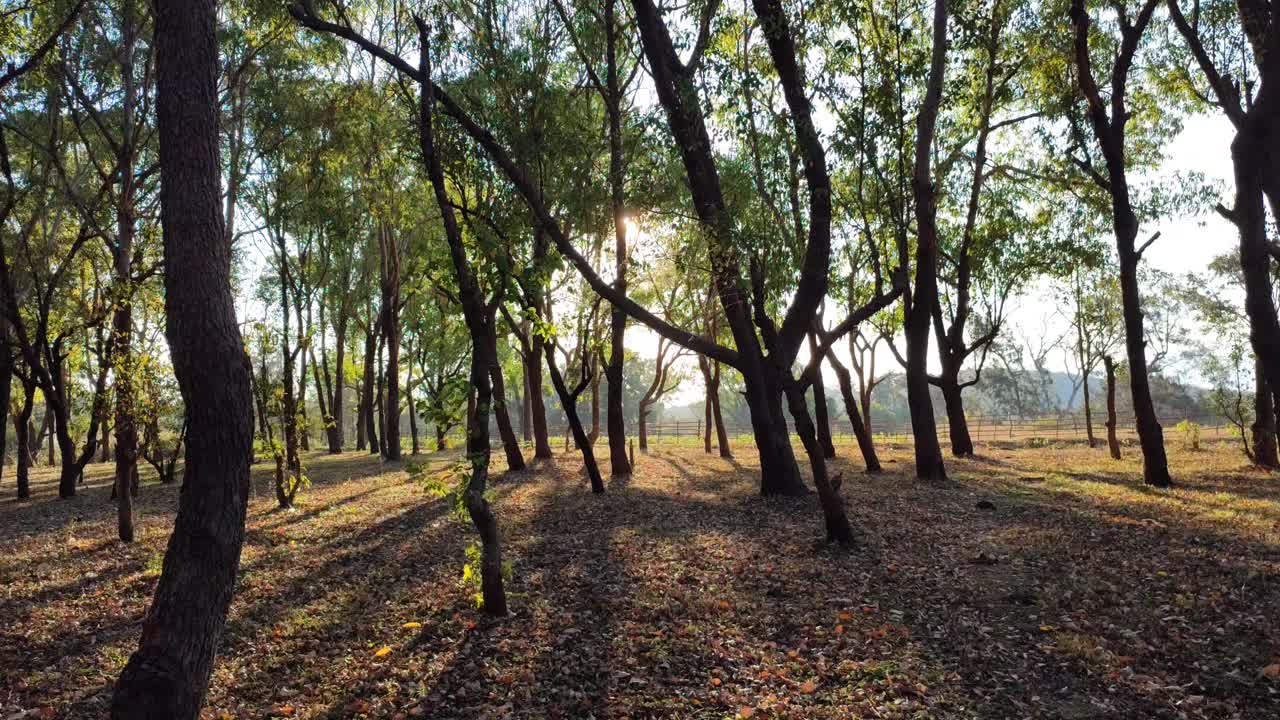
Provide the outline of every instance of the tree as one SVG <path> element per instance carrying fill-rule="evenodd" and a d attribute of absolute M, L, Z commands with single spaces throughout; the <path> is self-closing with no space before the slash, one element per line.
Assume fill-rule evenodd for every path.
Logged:
<path fill-rule="evenodd" d="M 1128 371 L 1138 433 L 1144 457 L 1144 483 L 1167 488 L 1171 483 L 1161 426 L 1156 416 L 1149 383 L 1138 276 L 1138 266 L 1143 253 L 1160 234 L 1154 234 L 1139 248 L 1136 243 L 1139 230 L 1139 221 L 1132 202 L 1125 158 L 1125 130 L 1131 116 L 1126 102 L 1129 74 L 1143 34 L 1150 22 L 1158 0 L 1145 0 L 1132 21 L 1123 5 L 1117 6 L 1120 40 L 1111 69 L 1109 110 L 1105 104 L 1094 73 L 1090 47 L 1091 20 L 1084 0 L 1072 0 L 1071 15 L 1074 33 L 1074 60 L 1079 88 L 1086 100 L 1089 120 L 1104 161 L 1106 175 L 1091 169 L 1090 177 L 1109 194 L 1119 266 Z"/>
<path fill-rule="evenodd" d="M 220 166 L 218 154 L 216 12 L 213 0 L 166 0 L 156 6 L 155 54 L 160 163 L 160 203 L 165 252 L 165 304 L 171 357 L 187 411 L 189 431 L 179 509 L 156 590 L 144 623 L 139 649 L 132 654 L 116 684 L 110 715 L 119 720 L 164 717 L 187 720 L 198 717 L 234 585 L 244 533 L 253 424 L 250 396 L 250 370 L 236 321 L 230 282 L 230 255 L 220 207 Z"/>
<path fill-rule="evenodd" d="M 1267 238 L 1267 203 L 1275 223 L 1280 215 L 1280 181 L 1276 180 L 1275 161 L 1280 143 L 1280 125 L 1276 107 L 1280 100 L 1280 5 L 1253 1 L 1197 3 L 1189 20 L 1177 0 L 1167 0 L 1170 16 L 1208 87 L 1207 93 L 1192 87 L 1191 92 L 1203 105 L 1216 105 L 1237 131 L 1230 147 L 1236 185 L 1232 209 L 1218 204 L 1217 211 L 1236 226 L 1240 239 L 1239 261 L 1245 290 L 1245 307 L 1250 323 L 1250 341 L 1258 363 L 1257 417 L 1275 415 L 1266 411 L 1268 387 L 1273 395 L 1280 386 L 1280 324 L 1273 296 L 1273 262 L 1277 254 L 1275 243 Z M 1274 455 L 1264 429 L 1256 436 L 1255 449 L 1266 465 Z"/>

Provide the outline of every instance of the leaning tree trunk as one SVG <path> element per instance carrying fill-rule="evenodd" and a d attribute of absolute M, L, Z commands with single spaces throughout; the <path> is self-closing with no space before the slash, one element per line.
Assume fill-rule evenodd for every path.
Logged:
<path fill-rule="evenodd" d="M 810 466 L 823 514 L 827 539 L 846 545 L 853 543 L 852 527 L 848 518 L 844 502 L 839 493 L 838 485 L 832 483 L 827 470 L 822 448 L 818 440 L 815 428 L 810 418 L 804 396 L 797 383 L 791 382 L 786 393 L 790 411 L 795 422 L 797 433 L 800 437 L 810 461 Z"/>
<path fill-rule="evenodd" d="M 505 383 L 501 367 L 496 358 L 491 368 L 492 396 L 493 412 L 503 446 L 508 471 L 518 471 L 524 469 L 525 463 L 520 444 L 514 432 L 510 418 L 506 401 Z M 490 325 L 496 324 L 491 317 Z"/>
<path fill-rule="evenodd" d="M 1116 365 L 1110 356 L 1103 356 L 1106 375 L 1107 417 L 1106 424 L 1108 445 L 1111 458 L 1117 460 L 1121 459 L 1121 449 L 1117 434 L 1116 393 Z"/>
<path fill-rule="evenodd" d="M 565 383 L 554 359 L 555 347 L 548 345 L 546 349 L 546 361 L 548 372 L 558 396 L 574 439 L 583 457 L 584 466 L 589 478 L 593 493 L 600 494 L 605 492 L 605 486 L 597 464 L 592 446 L 577 411 L 576 399 Z"/>
<path fill-rule="evenodd" d="M 177 516 L 152 604 L 144 619 L 139 649 L 131 656 L 116 684 L 110 715 L 116 720 L 168 719 L 195 720 L 200 712 L 234 585 L 244 533 L 253 428 L 250 371 L 236 320 L 230 278 L 230 247 L 226 244 L 220 207 L 220 163 L 218 158 L 216 4 L 213 0 L 163 0 L 156 5 L 155 37 L 161 190 L 161 221 L 165 251 L 165 302 L 170 353 L 189 421 L 183 488 Z"/>
<path fill-rule="evenodd" d="M 863 421 L 852 385 L 851 373 L 836 357 L 833 350 L 828 350 L 827 358 L 836 374 L 846 410 L 868 473 L 879 473 L 882 469 L 871 434 Z"/>

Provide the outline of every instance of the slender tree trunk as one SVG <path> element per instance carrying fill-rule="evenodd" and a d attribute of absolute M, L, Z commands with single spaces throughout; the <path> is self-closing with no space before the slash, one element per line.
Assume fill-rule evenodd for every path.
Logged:
<path fill-rule="evenodd" d="M 380 454 L 379 437 L 375 422 L 376 369 L 377 361 L 378 332 L 372 318 L 365 335 L 362 404 L 363 413 L 361 421 L 370 454 Z"/>
<path fill-rule="evenodd" d="M 20 501 L 30 498 L 29 471 L 32 457 L 30 445 L 33 438 L 31 418 L 33 411 L 34 398 L 36 387 L 34 383 L 30 384 L 23 383 L 23 402 L 19 411 L 13 418 L 15 430 L 17 496 Z"/>
<path fill-rule="evenodd" d="M 508 470 L 517 471 L 524 469 L 525 463 L 520 444 L 513 430 L 508 411 L 505 396 L 505 383 L 500 364 L 497 360 L 496 355 L 491 370 L 493 405 L 493 412 L 503 446 Z M 489 324 L 497 325 L 492 318 Z"/>
<path fill-rule="evenodd" d="M 389 228 L 382 226 L 381 239 L 383 272 L 382 291 L 383 313 L 383 332 L 387 353 L 387 363 L 385 367 L 385 431 L 381 441 L 383 458 L 397 462 L 401 457 L 400 417 L 401 413 L 399 376 L 400 354 L 400 325 L 399 318 L 400 292 L 400 264 L 397 240 Z"/>
<path fill-rule="evenodd" d="M 862 418 L 852 384 L 851 373 L 835 355 L 834 350 L 828 350 L 827 358 L 836 374 L 842 396 L 850 422 L 868 473 L 876 473 L 881 472 L 882 468 L 875 449 L 873 439 Z"/>
<path fill-rule="evenodd" d="M 436 451 L 443 451 L 447 449 L 447 432 L 443 425 L 437 423 L 435 426 L 436 447 Z"/>
<path fill-rule="evenodd" d="M 546 363 L 549 374 L 560 401 L 575 442 L 579 447 L 583 458 L 584 466 L 589 478 L 593 493 L 600 494 L 605 492 L 605 486 L 595 458 L 593 449 L 577 411 L 576 398 L 566 385 L 554 359 L 555 347 L 546 346 Z"/>
<path fill-rule="evenodd" d="M 216 14 L 213 0 L 166 0 L 157 5 L 155 39 L 161 187 L 161 219 L 165 249 L 165 299 L 169 347 L 189 421 L 184 480 L 177 517 L 151 607 L 145 616 L 139 649 L 131 656 L 116 685 L 110 716 L 116 720 L 163 718 L 194 720 L 199 715 L 233 589 L 243 539 L 253 427 L 249 365 L 236 322 L 230 280 L 230 257 L 220 210 L 220 163 L 218 159 Z"/>
<path fill-rule="evenodd" d="M 523 390 L 521 397 L 521 433 L 523 441 L 528 442 L 532 440 L 532 403 L 527 366 L 528 360 L 527 354 L 521 353 L 521 382 Z"/>
<path fill-rule="evenodd" d="M 1090 389 L 1088 381 L 1088 371 L 1084 369 L 1082 377 L 1083 407 L 1085 416 L 1088 447 L 1092 448 L 1096 447 L 1096 440 L 1094 434 L 1091 411 L 1091 398 Z"/>
<path fill-rule="evenodd" d="M 345 444 L 344 392 L 345 387 L 344 368 L 345 363 L 347 322 L 344 316 L 336 325 L 335 350 L 336 375 L 333 385 L 333 392 L 330 404 L 330 410 L 332 417 L 332 424 L 328 432 L 329 453 L 334 454 L 340 454 Z"/>
<path fill-rule="evenodd" d="M 496 519 L 485 496 L 490 458 L 489 417 L 492 400 L 491 371 L 497 363 L 496 339 L 493 311 L 485 307 L 483 296 L 468 264 L 462 237 L 448 195 L 443 170 L 435 150 L 432 118 L 434 102 L 429 83 L 431 75 L 431 52 L 426 24 L 417 20 L 420 45 L 420 71 L 427 82 L 421 83 L 419 98 L 419 142 L 442 217 L 460 299 L 472 346 L 470 378 L 478 406 L 468 420 L 467 451 L 471 469 L 464 495 L 464 504 L 481 540 L 481 594 L 484 612 L 497 616 L 507 615 L 508 610 L 502 575 L 501 541 Z"/>
<path fill-rule="evenodd" d="M 420 449 L 419 428 L 417 418 L 417 409 L 415 405 L 412 393 L 413 387 L 413 380 L 412 376 L 413 364 L 410 360 L 409 367 L 409 376 L 405 388 L 405 403 L 408 414 L 411 438 L 411 454 L 414 456 L 420 454 Z"/>
<path fill-rule="evenodd" d="M 817 440 L 823 451 L 823 457 L 828 459 L 835 458 L 836 452 L 833 443 L 829 412 L 825 390 L 825 385 L 822 375 L 820 361 L 817 371 L 814 375 L 812 386 L 814 401 L 814 415 Z M 816 353 L 818 349 L 817 340 L 813 333 L 808 333 L 810 353 Z"/>
<path fill-rule="evenodd" d="M 1103 359 L 1106 375 L 1107 418 L 1106 423 L 1108 447 L 1111 458 L 1117 460 L 1121 459 L 1121 449 L 1117 434 L 1116 395 L 1116 365 L 1110 356 L 1104 356 Z"/>
<path fill-rule="evenodd" d="M 552 455 L 549 439 L 544 398 L 542 392 L 542 365 L 544 353 L 549 354 L 550 350 L 545 345 L 543 340 L 534 333 L 530 333 L 530 347 L 525 365 L 531 401 L 532 422 L 536 459 L 550 459 Z"/>

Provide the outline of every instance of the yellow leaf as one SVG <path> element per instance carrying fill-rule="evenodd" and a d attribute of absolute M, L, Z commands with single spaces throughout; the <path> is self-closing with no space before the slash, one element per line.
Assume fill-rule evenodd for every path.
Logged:
<path fill-rule="evenodd" d="M 374 656 L 380 658 L 389 654 L 393 651 L 390 646 L 383 646 L 377 650 L 374 654 Z"/>
<path fill-rule="evenodd" d="M 412 621 L 411 622 L 407 622 L 402 625 L 402 628 L 407 629 L 414 629 L 421 628 L 422 624 L 420 622 Z"/>
<path fill-rule="evenodd" d="M 1040 631 L 1048 633 L 1056 631 L 1058 628 L 1052 625 L 1041 625 L 1039 627 Z"/>

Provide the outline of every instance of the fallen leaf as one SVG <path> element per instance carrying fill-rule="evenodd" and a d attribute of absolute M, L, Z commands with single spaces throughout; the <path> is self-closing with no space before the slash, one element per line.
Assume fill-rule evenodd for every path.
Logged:
<path fill-rule="evenodd" d="M 389 654 L 393 651 L 390 646 L 383 646 L 377 650 L 374 654 L 374 656 L 380 658 Z"/>

